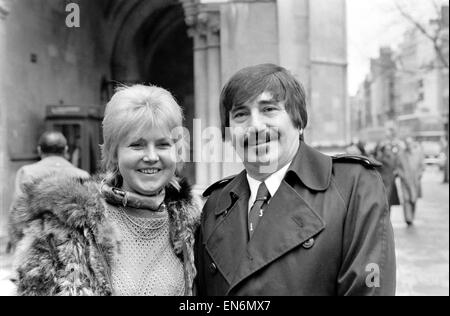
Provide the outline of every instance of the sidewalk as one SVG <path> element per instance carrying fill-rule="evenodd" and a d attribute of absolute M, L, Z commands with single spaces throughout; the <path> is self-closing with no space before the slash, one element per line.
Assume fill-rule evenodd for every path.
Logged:
<path fill-rule="evenodd" d="M 424 197 L 419 201 L 414 226 L 408 228 L 404 221 L 402 208 L 394 206 L 391 211 L 391 217 L 395 235 L 397 259 L 397 296 L 420 296 L 449 295 L 449 185 L 442 183 L 442 173 L 430 167 L 424 175 L 422 183 Z"/>
<path fill-rule="evenodd" d="M 5 253 L 6 245 L 6 238 L 0 238 L 0 296 L 9 296 L 14 293 L 14 289 L 9 279 L 11 275 L 12 256 Z"/>

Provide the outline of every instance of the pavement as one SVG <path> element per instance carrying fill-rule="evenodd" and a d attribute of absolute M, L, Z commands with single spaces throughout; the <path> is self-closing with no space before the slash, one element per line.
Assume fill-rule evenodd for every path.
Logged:
<path fill-rule="evenodd" d="M 9 296 L 14 294 L 14 288 L 12 284 L 9 280 L 11 276 L 12 255 L 9 255 L 5 253 L 6 246 L 7 242 L 6 238 L 0 238 L 0 296 Z"/>
<path fill-rule="evenodd" d="M 419 200 L 413 227 L 408 227 L 404 221 L 402 207 L 391 207 L 391 219 L 394 229 L 397 259 L 397 296 L 449 296 L 449 185 L 442 183 L 443 175 L 436 167 L 428 167 L 422 179 L 423 198 Z"/>
<path fill-rule="evenodd" d="M 442 172 L 430 166 L 425 173 L 422 182 L 424 196 L 418 203 L 416 214 L 416 218 L 412 227 L 408 227 L 404 221 L 403 214 L 401 207 L 392 207 L 391 212 L 391 218 L 394 229 L 397 259 L 397 296 L 449 296 L 449 184 L 442 184 Z M 8 279 L 11 274 L 12 256 L 4 254 L 5 240 L 0 239 L 0 296 L 9 295 L 12 290 Z"/>

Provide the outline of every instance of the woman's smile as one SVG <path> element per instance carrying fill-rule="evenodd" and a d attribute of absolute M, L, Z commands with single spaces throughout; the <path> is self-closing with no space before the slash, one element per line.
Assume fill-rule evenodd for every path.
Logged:
<path fill-rule="evenodd" d="M 147 175 L 154 175 L 160 172 L 162 170 L 158 168 L 146 168 L 144 169 L 138 169 L 137 171 L 140 173 Z"/>

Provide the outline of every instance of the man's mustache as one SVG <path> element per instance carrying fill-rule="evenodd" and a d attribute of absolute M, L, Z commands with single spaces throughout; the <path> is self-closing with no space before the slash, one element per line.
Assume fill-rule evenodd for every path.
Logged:
<path fill-rule="evenodd" d="M 244 136 L 243 143 L 244 147 L 260 145 L 259 144 L 267 143 L 274 140 L 278 140 L 280 137 L 279 132 L 272 130 L 268 131 L 258 131 L 246 133 Z"/>

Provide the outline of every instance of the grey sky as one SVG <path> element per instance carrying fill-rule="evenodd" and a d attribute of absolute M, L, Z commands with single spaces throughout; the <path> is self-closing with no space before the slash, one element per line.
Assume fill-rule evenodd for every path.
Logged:
<path fill-rule="evenodd" d="M 349 68 L 348 72 L 349 92 L 353 96 L 356 92 L 360 83 L 362 82 L 369 71 L 370 59 L 378 56 L 379 48 L 386 45 L 396 48 L 402 40 L 402 36 L 405 31 L 410 25 L 396 10 L 394 5 L 395 1 L 406 8 L 412 14 L 419 20 L 425 21 L 433 17 L 435 11 L 432 0 L 347 0 L 348 42 L 348 56 Z M 439 3 L 448 3 L 448 0 L 435 0 Z"/>

